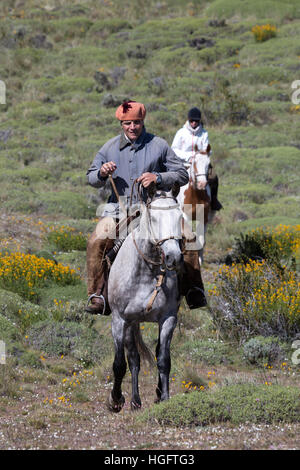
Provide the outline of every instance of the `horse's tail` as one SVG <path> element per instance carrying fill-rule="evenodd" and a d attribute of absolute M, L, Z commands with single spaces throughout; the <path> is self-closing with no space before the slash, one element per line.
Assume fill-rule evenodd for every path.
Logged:
<path fill-rule="evenodd" d="M 145 343 L 142 336 L 140 327 L 138 324 L 134 330 L 134 336 L 137 348 L 140 355 L 149 365 L 150 367 L 154 367 L 156 364 L 155 357 L 152 352 L 151 350 Z"/>

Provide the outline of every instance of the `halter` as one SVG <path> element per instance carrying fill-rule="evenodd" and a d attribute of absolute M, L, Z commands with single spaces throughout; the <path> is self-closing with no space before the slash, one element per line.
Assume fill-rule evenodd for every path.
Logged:
<path fill-rule="evenodd" d="M 205 173 L 196 173 L 196 158 L 197 154 L 201 153 L 199 152 L 197 153 L 195 153 L 189 160 L 190 167 L 192 170 L 190 173 L 190 182 L 194 184 L 195 186 L 196 182 L 197 181 L 193 181 L 192 174 L 194 175 L 195 179 L 199 176 L 205 176 L 207 179 L 207 172 Z"/>
<path fill-rule="evenodd" d="M 148 221 L 148 225 L 150 229 L 152 237 L 152 242 L 155 247 L 159 252 L 161 260 L 160 262 L 153 261 L 144 255 L 139 249 L 134 238 L 134 235 L 132 231 L 133 240 L 137 250 L 142 257 L 145 261 L 151 264 L 160 266 L 160 273 L 157 280 L 154 290 L 146 306 L 146 311 L 147 313 L 151 311 L 154 301 L 160 290 L 163 283 L 166 272 L 166 270 L 171 271 L 175 270 L 175 267 L 171 268 L 166 265 L 165 263 L 163 250 L 162 250 L 161 246 L 165 241 L 173 239 L 181 239 L 181 237 L 170 236 L 163 239 L 158 240 L 157 241 L 153 235 L 153 231 L 151 223 L 151 219 L 150 210 L 170 210 L 181 207 L 178 203 L 170 205 L 164 207 L 154 206 L 151 204 L 156 200 L 164 198 L 165 199 L 171 199 L 176 201 L 176 199 L 170 196 L 163 196 L 161 195 L 150 202 L 146 204 L 146 214 Z"/>
<path fill-rule="evenodd" d="M 148 263 L 153 265 L 160 266 L 162 274 L 167 270 L 171 271 L 176 268 L 168 268 L 165 263 L 163 250 L 162 250 L 161 246 L 165 241 L 173 239 L 181 239 L 181 237 L 172 236 L 157 240 L 154 235 L 152 227 L 151 222 L 150 210 L 171 210 L 180 207 L 175 198 L 171 196 L 166 196 L 162 195 L 155 198 L 149 202 L 145 206 L 146 214 L 151 234 L 151 242 L 154 246 L 159 252 L 160 257 L 160 261 L 155 261 L 147 257 L 139 248 L 137 244 L 135 239 L 134 230 L 132 230 L 132 238 L 135 246 L 138 252 L 144 260 Z M 156 206 L 152 206 L 152 203 L 159 199 L 171 199 L 177 203 L 172 205 L 162 207 Z M 135 180 L 133 184 L 131 192 L 130 205 L 131 205 L 133 189 L 138 180 Z M 144 204 L 141 197 L 140 191 L 138 189 L 138 194 L 142 204 Z"/>
<path fill-rule="evenodd" d="M 170 196 L 159 196 L 150 202 L 150 203 L 146 204 L 147 216 L 152 237 L 152 243 L 157 247 L 161 247 L 162 243 L 168 240 L 175 239 L 181 239 L 181 237 L 172 236 L 157 240 L 154 235 L 151 223 L 151 216 L 149 210 L 170 210 L 175 209 L 180 207 L 179 203 L 163 207 L 155 206 L 152 205 L 153 201 L 160 199 L 171 199 L 176 201 L 177 203 L 176 199 Z"/>

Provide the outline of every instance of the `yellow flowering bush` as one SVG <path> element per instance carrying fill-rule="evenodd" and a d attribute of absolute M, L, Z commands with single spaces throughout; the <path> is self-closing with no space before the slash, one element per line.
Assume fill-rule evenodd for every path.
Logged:
<path fill-rule="evenodd" d="M 46 237 L 49 243 L 54 246 L 57 250 L 66 252 L 74 250 L 85 251 L 87 243 L 87 238 L 81 232 L 77 232 L 73 227 L 66 226 L 62 226 L 58 228 L 54 227 L 50 227 Z"/>
<path fill-rule="evenodd" d="M 235 240 L 235 245 L 233 251 L 233 258 L 235 261 L 246 262 L 250 259 L 265 259 L 279 266 L 291 262 L 295 264 L 295 258 L 298 256 L 300 248 L 300 225 L 292 226 L 282 224 L 274 228 L 258 228 L 249 232 L 244 237 L 243 233 L 239 238 Z"/>
<path fill-rule="evenodd" d="M 277 335 L 285 340 L 300 332 L 300 280 L 297 272 L 279 268 L 264 261 L 257 261 L 251 260 L 247 263 L 234 264 L 230 266 L 222 265 L 217 276 L 215 287 L 209 292 L 212 306 L 211 311 L 215 322 L 220 330 L 226 334 L 240 340 L 253 335 Z"/>
<path fill-rule="evenodd" d="M 252 28 L 252 32 L 254 35 L 256 41 L 259 42 L 263 42 L 271 38 L 276 37 L 277 33 L 277 29 L 275 25 L 267 24 L 263 25 L 256 25 Z"/>
<path fill-rule="evenodd" d="M 76 284 L 80 279 L 75 270 L 54 261 L 30 254 L 26 254 L 18 252 L 7 254 L 0 254 L 0 286 L 5 289 L 15 292 L 21 295 L 25 298 L 31 300 L 37 298 L 37 288 L 42 287 L 52 282 L 59 285 Z"/>

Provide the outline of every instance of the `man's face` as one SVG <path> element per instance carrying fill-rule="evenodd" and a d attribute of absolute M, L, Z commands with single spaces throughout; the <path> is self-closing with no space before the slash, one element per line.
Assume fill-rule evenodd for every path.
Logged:
<path fill-rule="evenodd" d="M 121 124 L 123 130 L 125 134 L 131 141 L 135 141 L 141 135 L 143 128 L 143 120 L 133 120 L 129 121 L 122 121 Z"/>

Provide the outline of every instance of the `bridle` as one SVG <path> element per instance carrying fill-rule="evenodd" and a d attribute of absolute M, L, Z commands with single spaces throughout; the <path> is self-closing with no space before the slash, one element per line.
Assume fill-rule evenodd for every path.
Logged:
<path fill-rule="evenodd" d="M 197 177 L 201 176 L 205 176 L 207 179 L 207 172 L 205 173 L 197 173 L 196 158 L 197 153 L 195 153 L 190 159 L 189 161 L 190 167 L 193 170 L 191 171 L 190 172 L 190 183 L 192 183 L 194 187 L 195 185 L 196 187 Z M 194 176 L 194 181 L 192 176 L 192 175 Z"/>
<path fill-rule="evenodd" d="M 183 237 L 178 237 L 172 236 L 157 240 L 154 236 L 151 241 L 154 246 L 158 251 L 160 256 L 160 260 L 156 261 L 147 257 L 140 249 L 137 244 L 135 238 L 134 230 L 135 229 L 131 228 L 132 239 L 134 244 L 137 251 L 146 263 L 152 265 L 159 266 L 160 270 L 154 290 L 147 304 L 145 309 L 147 313 L 151 311 L 154 301 L 159 292 L 164 280 L 165 275 L 167 270 L 172 271 L 176 269 L 175 267 L 171 268 L 166 265 L 163 251 L 161 247 L 164 242 L 168 240 L 175 239 L 180 239 Z M 140 187 L 138 187 L 138 193 L 141 204 L 141 207 L 145 206 L 146 214 L 148 220 L 148 224 L 153 236 L 153 231 L 151 223 L 151 219 L 150 210 L 169 210 L 174 209 L 180 207 L 175 198 L 170 196 L 162 195 L 146 203 L 145 205 L 140 193 Z M 156 200 L 162 198 L 166 199 L 168 198 L 176 201 L 176 204 L 171 205 L 163 207 L 156 206 L 152 206 L 152 203 Z M 110 179 L 112 186 L 114 190 L 119 203 L 121 203 L 121 200 L 112 178 L 110 174 Z M 132 206 L 133 194 L 134 189 L 137 182 L 137 178 L 133 183 L 131 190 L 130 201 L 130 207 Z"/>
<path fill-rule="evenodd" d="M 152 242 L 157 248 L 157 246 L 161 246 L 165 241 L 173 239 L 182 239 L 179 237 L 173 236 L 167 237 L 157 240 L 154 235 L 153 232 L 151 220 L 151 215 L 150 210 L 170 210 L 175 209 L 180 207 L 180 203 L 177 203 L 176 199 L 170 196 L 159 196 L 150 202 L 150 203 L 146 204 L 147 216 L 152 237 Z M 157 200 L 158 199 L 171 199 L 176 201 L 176 204 L 171 205 L 162 207 L 152 205 L 153 201 Z"/>
<path fill-rule="evenodd" d="M 158 261 L 151 259 L 142 252 L 137 245 L 135 237 L 134 230 L 131 231 L 134 244 L 138 252 L 145 262 L 151 265 L 160 266 L 161 272 L 172 271 L 176 269 L 175 267 L 168 267 L 165 262 L 164 253 L 161 246 L 166 241 L 174 239 L 180 240 L 182 237 L 171 236 L 160 239 L 156 239 L 154 235 L 151 220 L 151 210 L 170 210 L 175 209 L 180 207 L 180 205 L 175 198 L 171 196 L 161 195 L 153 199 L 145 204 L 142 200 L 139 189 L 138 192 L 142 205 L 145 207 L 147 219 L 151 237 L 150 240 L 153 245 L 157 250 L 160 258 L 160 260 Z M 171 199 L 177 203 L 163 207 L 152 205 L 155 201 L 160 199 Z M 135 180 L 132 187 L 132 191 L 133 193 L 133 188 L 137 181 Z M 132 196 L 129 204 L 131 205 Z"/>
<path fill-rule="evenodd" d="M 142 199 L 140 192 L 140 186 L 138 189 L 138 193 L 142 208 L 144 205 L 146 212 L 146 216 L 148 220 L 148 226 L 150 229 L 152 237 L 151 241 L 153 245 L 159 253 L 160 260 L 158 261 L 151 259 L 144 254 L 140 249 L 137 243 L 135 238 L 134 229 L 131 230 L 132 238 L 134 244 L 137 251 L 144 261 L 149 265 L 159 266 L 160 270 L 155 287 L 150 298 L 147 303 L 145 309 L 148 314 L 151 311 L 154 301 L 160 290 L 164 281 L 164 279 L 167 270 L 172 271 L 176 269 L 175 267 L 168 267 L 165 262 L 164 253 L 162 249 L 162 245 L 165 241 L 173 239 L 181 239 L 181 237 L 172 236 L 157 240 L 154 236 L 151 221 L 151 210 L 171 210 L 180 207 L 175 197 L 168 196 L 162 195 L 151 200 L 145 204 Z M 154 201 L 162 198 L 175 200 L 176 204 L 165 206 L 163 207 L 152 205 Z M 130 207 L 132 203 L 132 197 L 134 188 L 137 181 L 136 179 L 132 185 L 130 201 Z"/>

